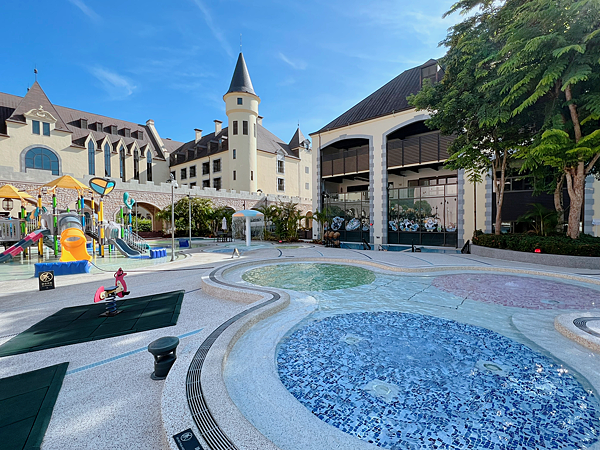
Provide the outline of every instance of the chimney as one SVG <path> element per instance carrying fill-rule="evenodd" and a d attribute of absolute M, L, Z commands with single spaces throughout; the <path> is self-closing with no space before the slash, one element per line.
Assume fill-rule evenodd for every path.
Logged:
<path fill-rule="evenodd" d="M 262 126 L 263 116 L 260 116 L 260 114 L 257 118 L 257 124 Z"/>
<path fill-rule="evenodd" d="M 195 143 L 199 142 L 201 140 L 202 136 L 202 130 L 199 129 L 195 129 Z"/>
<path fill-rule="evenodd" d="M 221 131 L 222 125 L 222 121 L 218 120 L 214 120 L 215 126 L 215 136 L 219 134 Z"/>

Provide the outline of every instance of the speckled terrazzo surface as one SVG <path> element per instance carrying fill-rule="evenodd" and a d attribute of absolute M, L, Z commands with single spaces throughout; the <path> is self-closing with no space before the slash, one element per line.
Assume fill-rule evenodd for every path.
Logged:
<path fill-rule="evenodd" d="M 281 264 L 264 266 L 249 270 L 243 274 L 243 280 L 256 285 L 289 289 L 299 291 L 319 291 L 350 288 L 372 283 L 375 279 L 375 274 L 370 270 L 358 267 L 345 265 L 301 263 L 303 264 Z"/>
<path fill-rule="evenodd" d="M 581 448 L 596 441 L 600 426 L 600 406 L 596 398 L 579 384 L 562 365 L 514 341 L 486 329 L 429 316 L 391 312 L 340 314 L 309 324 L 282 340 L 277 360 L 281 380 L 294 396 L 322 420 L 364 440 L 389 449 L 443 449 L 488 448 L 492 449 Z"/>
<path fill-rule="evenodd" d="M 435 278 L 433 285 L 439 289 L 463 297 L 484 302 L 529 309 L 583 309 L 600 307 L 600 291 L 578 286 L 569 285 L 560 282 L 529 277 L 520 277 L 507 275 L 485 274 L 474 274 L 473 273 L 440 276 Z"/>

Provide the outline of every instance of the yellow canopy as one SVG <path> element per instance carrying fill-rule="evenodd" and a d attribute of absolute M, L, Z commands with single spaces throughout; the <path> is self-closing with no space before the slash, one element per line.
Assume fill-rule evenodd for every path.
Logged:
<path fill-rule="evenodd" d="M 26 198 L 34 198 L 26 192 L 19 191 L 13 186 L 9 184 L 4 184 L 0 189 L 0 198 L 4 198 L 17 199 L 22 200 Z"/>
<path fill-rule="evenodd" d="M 88 187 L 71 176 L 67 175 L 64 175 L 47 184 L 43 185 L 43 187 L 54 188 L 58 187 L 59 188 L 73 189 L 80 190 L 88 190 Z"/>

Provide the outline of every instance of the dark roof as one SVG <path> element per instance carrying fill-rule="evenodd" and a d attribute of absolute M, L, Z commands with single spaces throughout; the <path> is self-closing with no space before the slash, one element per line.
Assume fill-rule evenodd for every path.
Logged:
<path fill-rule="evenodd" d="M 299 147 L 307 140 L 301 131 L 299 127 L 298 127 L 294 135 L 289 143 L 289 148 L 291 149 L 295 149 Z"/>
<path fill-rule="evenodd" d="M 239 92 L 243 92 L 255 95 L 257 94 L 254 91 L 248 70 L 242 53 L 240 52 L 229 89 L 226 93 Z"/>
<path fill-rule="evenodd" d="M 171 154 L 171 166 L 212 155 L 228 151 L 229 148 L 227 144 L 228 132 L 228 127 L 224 127 L 218 135 L 213 132 L 202 137 L 197 143 L 193 140 L 181 145 L 176 151 Z M 298 157 L 297 152 L 292 151 L 288 145 L 261 125 L 257 124 L 257 149 L 263 151 L 270 153 L 276 153 L 281 150 L 287 156 Z M 218 143 L 221 139 L 221 144 L 211 151 L 210 147 L 210 143 Z M 190 159 L 188 151 L 194 149 L 194 155 Z M 176 158 L 178 154 L 181 158 Z"/>
<path fill-rule="evenodd" d="M 83 146 L 90 133 L 98 143 L 107 136 L 113 144 L 122 139 L 125 144 L 130 146 L 135 140 L 140 148 L 148 144 L 155 158 L 164 159 L 163 152 L 155 141 L 148 126 L 69 108 L 52 105 L 36 81 L 25 97 L 14 96 L 10 94 L 0 93 L 0 133 L 6 134 L 5 120 L 20 122 L 26 122 L 22 114 L 32 109 L 36 109 L 42 106 L 62 123 L 61 127 L 56 122 L 56 127 L 72 133 L 73 146 Z M 131 137 L 126 137 L 121 134 L 114 135 L 103 131 L 108 127 L 112 125 L 116 126 L 119 134 L 126 128 L 131 129 Z M 172 151 L 180 147 L 184 143 L 163 139 L 167 151 Z M 80 119 L 87 119 L 88 128 L 80 128 Z M 102 131 L 94 130 L 96 123 L 103 123 Z M 143 132 L 142 139 L 133 137 L 136 132 Z"/>
<path fill-rule="evenodd" d="M 35 81 L 12 114 L 7 120 L 17 122 L 27 123 L 24 114 L 33 109 L 37 109 L 41 106 L 46 111 L 50 113 L 57 121 L 54 128 L 61 131 L 72 132 L 67 126 L 63 119 L 48 98 L 37 81 Z"/>
<path fill-rule="evenodd" d="M 423 64 L 405 71 L 338 117 L 315 133 L 323 132 L 380 117 L 401 111 L 412 109 L 407 101 L 407 97 L 418 92 L 421 86 L 421 68 L 429 66 L 438 62 L 433 59 L 431 59 Z"/>
<path fill-rule="evenodd" d="M 7 129 L 5 121 L 11 116 L 21 101 L 22 97 L 15 96 L 10 94 L 0 93 L 0 134 L 7 134 Z"/>

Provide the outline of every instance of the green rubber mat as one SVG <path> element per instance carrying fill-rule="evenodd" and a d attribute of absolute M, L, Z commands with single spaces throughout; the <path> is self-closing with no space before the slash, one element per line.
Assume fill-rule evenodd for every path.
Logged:
<path fill-rule="evenodd" d="M 0 346 L 0 357 L 24 353 L 107 338 L 176 325 L 185 291 L 181 290 L 142 297 L 117 301 L 117 308 L 123 312 L 113 317 L 99 317 L 105 310 L 105 304 L 101 303 L 65 308 L 37 323 Z"/>
<path fill-rule="evenodd" d="M 58 396 L 69 363 L 60 364 L 2 379 L 0 379 L 0 447 L 5 450 L 39 449 L 50 420 L 55 402 Z"/>

